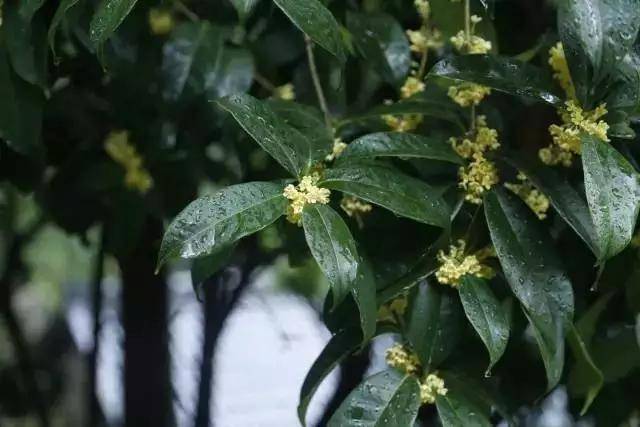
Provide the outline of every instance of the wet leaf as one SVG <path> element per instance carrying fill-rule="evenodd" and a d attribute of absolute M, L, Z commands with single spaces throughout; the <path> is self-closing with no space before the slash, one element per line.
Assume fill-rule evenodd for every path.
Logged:
<path fill-rule="evenodd" d="M 48 40 L 53 56 L 56 57 L 55 42 L 55 38 L 59 27 L 65 18 L 68 11 L 72 8 L 77 4 L 79 0 L 61 0 L 52 19 L 48 32 Z"/>
<path fill-rule="evenodd" d="M 327 427 L 359 426 L 364 427 L 387 427 L 412 426 L 416 418 L 420 404 L 419 385 L 415 377 L 390 369 L 377 374 L 364 380 L 343 402 L 331 418 Z"/>
<path fill-rule="evenodd" d="M 628 161 L 609 144 L 585 135 L 582 139 L 582 156 L 586 195 L 597 238 L 598 254 L 599 262 L 603 262 L 621 252 L 629 243 L 633 235 L 640 208 L 640 177 Z"/>
<path fill-rule="evenodd" d="M 503 310 L 499 302 L 493 293 L 488 282 L 479 278 L 471 276 L 465 276 L 462 280 L 459 290 L 460 297 L 466 316 L 484 343 L 489 353 L 490 363 L 486 372 L 490 372 L 492 368 L 501 357 L 506 349 L 509 337 L 509 325 Z"/>
<path fill-rule="evenodd" d="M 439 417 L 443 427 L 490 427 L 492 425 L 488 418 L 476 405 L 455 389 L 449 390 L 445 396 L 438 395 L 436 399 L 436 405 Z"/>
<path fill-rule="evenodd" d="M 425 370 L 429 371 L 443 362 L 453 351 L 460 337 L 462 316 L 459 304 L 457 300 L 458 296 L 452 291 L 437 283 L 433 284 L 423 281 L 409 293 L 409 305 L 405 314 L 406 331 L 405 336 L 418 356 Z"/>
<path fill-rule="evenodd" d="M 339 157 L 340 162 L 366 158 L 385 157 L 421 158 L 445 161 L 458 164 L 463 164 L 462 160 L 453 150 L 448 142 L 443 140 L 408 133 L 390 132 L 377 133 L 369 134 L 352 141 Z"/>
<path fill-rule="evenodd" d="M 311 164 L 311 142 L 302 134 L 294 128 L 286 123 L 284 119 L 276 114 L 269 104 L 258 100 L 249 95 L 237 94 L 216 101 L 220 106 L 232 114 L 235 119 L 250 136 L 269 154 L 294 176 L 301 178 Z"/>
<path fill-rule="evenodd" d="M 90 41 L 93 46 L 97 51 L 113 34 L 128 15 L 136 4 L 137 0 L 102 0 L 95 13 L 91 21 L 89 33 Z"/>
<path fill-rule="evenodd" d="M 345 47 L 341 34 L 341 30 L 339 25 L 329 10 L 318 0 L 273 0 L 276 5 L 282 10 L 297 27 L 316 43 L 321 46 L 332 54 L 343 63 L 346 59 Z"/>
<path fill-rule="evenodd" d="M 343 192 L 358 197 L 371 203 L 379 205 L 401 216 L 409 218 L 419 222 L 444 228 L 449 225 L 449 208 L 438 191 L 432 188 L 423 182 L 385 166 L 371 165 L 355 165 L 341 166 L 327 170 L 320 182 L 321 186 Z"/>
<path fill-rule="evenodd" d="M 585 395 L 585 401 L 580 413 L 584 415 L 591 405 L 602 387 L 604 382 L 604 378 L 602 373 L 593 360 L 589 352 L 588 347 L 575 326 L 571 326 L 567 335 L 568 341 L 576 360 L 576 364 L 572 370 L 569 379 L 569 387 L 572 392 L 578 395 Z"/>
<path fill-rule="evenodd" d="M 411 60 L 411 55 L 409 43 L 402 27 L 393 16 L 381 13 L 376 14 L 348 13 L 347 18 L 347 26 L 354 38 L 354 44 L 359 52 L 384 80 L 392 84 L 399 85 L 404 81 L 409 71 Z"/>
<path fill-rule="evenodd" d="M 220 247 L 208 255 L 194 259 L 191 268 L 191 276 L 193 285 L 197 295 L 202 295 L 198 291 L 203 282 L 211 277 L 228 263 L 235 249 L 236 243 Z"/>
<path fill-rule="evenodd" d="M 158 256 L 158 268 L 172 257 L 195 258 L 209 254 L 221 247 L 231 244 L 244 237 L 265 228 L 284 214 L 288 202 L 282 194 L 284 185 L 267 182 L 251 182 L 228 187 L 212 195 L 203 196 L 190 204 L 171 222 L 165 233 Z"/>
<path fill-rule="evenodd" d="M 485 196 L 484 206 L 487 222 L 493 243 L 505 276 L 513 293 L 520 302 L 531 325 L 543 359 L 546 370 L 549 390 L 558 383 L 562 374 L 564 362 L 564 344 L 565 330 L 572 323 L 574 306 L 571 284 L 560 262 L 551 240 L 541 224 L 527 206 L 518 198 L 502 189 L 494 189 Z"/>
<path fill-rule="evenodd" d="M 304 207 L 302 220 L 307 243 L 313 256 L 328 280 L 331 287 L 333 298 L 333 308 L 340 304 L 349 293 L 355 288 L 360 264 L 355 242 L 349 229 L 340 215 L 327 205 L 311 204 Z"/>
<path fill-rule="evenodd" d="M 506 57 L 489 55 L 465 55 L 445 59 L 435 64 L 428 76 L 438 76 L 460 81 L 471 82 L 489 87 L 493 89 L 515 95 L 527 97 L 543 101 L 552 105 L 561 105 L 563 100 L 548 72 L 530 64 Z"/>

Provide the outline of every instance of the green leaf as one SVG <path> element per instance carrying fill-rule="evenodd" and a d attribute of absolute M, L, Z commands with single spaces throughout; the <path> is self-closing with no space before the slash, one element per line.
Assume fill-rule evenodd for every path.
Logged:
<path fill-rule="evenodd" d="M 231 0 L 231 2 L 237 11 L 241 21 L 245 21 L 249 16 L 257 4 L 258 4 L 259 0 Z"/>
<path fill-rule="evenodd" d="M 564 331 L 572 322 L 574 308 L 572 287 L 568 277 L 564 271 L 550 238 L 534 215 L 520 199 L 502 189 L 494 189 L 485 196 L 484 204 L 486 217 L 492 240 L 506 278 L 514 294 L 520 302 L 531 325 L 543 359 L 546 370 L 549 390 L 557 384 L 562 374 L 564 359 Z"/>
<path fill-rule="evenodd" d="M 367 257 L 362 254 L 360 256 L 360 263 L 356 285 L 351 294 L 358 308 L 359 319 L 364 341 L 366 341 L 373 337 L 376 331 L 377 312 L 376 293 L 377 286 L 376 281 L 370 262 Z"/>
<path fill-rule="evenodd" d="M 598 253 L 599 263 L 604 262 L 622 251 L 629 243 L 633 235 L 638 214 L 640 210 L 640 177 L 628 161 L 609 144 L 590 136 L 584 135 L 582 139 L 582 156 L 586 195 L 597 238 Z"/>
<path fill-rule="evenodd" d="M 270 107 L 289 125 L 296 129 L 308 138 L 311 143 L 312 149 L 312 162 L 317 162 L 324 161 L 326 156 L 332 152 L 333 140 L 333 136 L 325 123 L 324 118 L 320 110 L 312 106 L 305 105 L 294 102 L 275 99 L 271 99 L 267 101 Z"/>
<path fill-rule="evenodd" d="M 35 14 L 44 4 L 46 0 L 20 0 L 19 13 L 23 19 L 28 22 L 32 19 Z"/>
<path fill-rule="evenodd" d="M 436 405 L 439 417 L 443 427 L 490 427 L 492 424 L 484 413 L 471 401 L 454 389 L 447 392 L 444 396 L 440 395 L 436 397 Z"/>
<path fill-rule="evenodd" d="M 263 182 L 251 182 L 228 187 L 214 194 L 202 197 L 189 204 L 171 223 L 165 233 L 158 256 L 158 267 L 162 266 L 168 259 L 177 256 L 184 258 L 194 258 L 209 254 L 216 250 L 264 228 L 272 223 L 284 214 L 288 202 L 282 194 L 283 184 Z"/>
<path fill-rule="evenodd" d="M 548 198 L 551 204 L 558 213 L 582 239 L 597 256 L 598 253 L 594 224 L 584 197 L 573 188 L 566 179 L 553 169 L 539 164 L 533 165 L 523 160 L 522 156 L 512 155 L 505 157 L 505 161 L 527 176 L 534 186 Z"/>
<path fill-rule="evenodd" d="M 213 78 L 213 74 L 209 74 L 207 78 L 203 79 L 205 93 L 209 99 L 214 99 L 238 93 L 243 93 L 248 91 L 253 83 L 254 69 L 254 59 L 249 50 L 242 48 L 224 47 L 220 60 L 219 67 L 216 68 L 216 79 Z M 207 74 L 206 66 L 203 74 Z"/>
<path fill-rule="evenodd" d="M 501 358 L 506 348 L 509 337 L 509 325 L 499 301 L 497 299 L 491 290 L 489 284 L 484 280 L 471 276 L 464 276 L 459 289 L 460 298 L 466 315 L 472 325 L 484 343 L 489 353 L 490 363 L 486 372 L 490 372 L 495 363 Z"/>
<path fill-rule="evenodd" d="M 585 401 L 581 410 L 580 414 L 584 415 L 593 402 L 603 385 L 604 381 L 604 376 L 593 360 L 586 345 L 575 326 L 572 326 L 569 330 L 567 337 L 570 346 L 576 360 L 576 364 L 571 373 L 569 379 L 569 387 L 572 392 L 578 395 L 586 395 Z"/>
<path fill-rule="evenodd" d="M 79 0 L 61 0 L 52 19 L 48 32 L 48 40 L 52 53 L 54 57 L 56 56 L 55 43 L 55 39 L 58 29 L 60 25 L 64 19 L 68 11 L 72 8 L 77 4 Z"/>
<path fill-rule="evenodd" d="M 326 170 L 319 185 L 346 193 L 383 207 L 400 216 L 407 217 L 419 222 L 444 228 L 449 225 L 449 208 L 440 193 L 423 182 L 390 168 L 376 165 L 346 165 Z"/>
<path fill-rule="evenodd" d="M 583 105 L 592 105 L 588 102 L 588 90 L 610 74 L 617 64 L 627 53 L 635 41 L 640 24 L 640 2 L 636 0 L 567 0 L 560 3 L 558 9 L 558 31 L 564 47 L 573 80 L 577 88 L 578 97 Z"/>
<path fill-rule="evenodd" d="M 355 159 L 360 159 L 382 157 L 421 158 L 446 161 L 457 164 L 463 164 L 463 160 L 453 151 L 450 144 L 443 140 L 423 136 L 409 133 L 391 132 L 381 132 L 366 135 L 357 139 L 350 143 L 340 156 L 340 162 Z"/>
<path fill-rule="evenodd" d="M 419 385 L 415 377 L 391 369 L 379 373 L 365 380 L 354 390 L 348 396 L 329 420 L 328 427 L 343 427 L 348 426 L 371 427 L 387 427 L 412 426 L 416 418 L 420 404 Z"/>
<path fill-rule="evenodd" d="M 302 221 L 307 242 L 313 256 L 328 280 L 333 294 L 333 308 L 340 304 L 344 299 L 355 287 L 358 279 L 359 259 L 355 242 L 349 229 L 340 215 L 327 205 L 315 204 L 305 206 L 302 217 Z"/>
<path fill-rule="evenodd" d="M 366 59 L 368 64 L 385 80 L 389 83 L 399 85 L 406 79 L 411 63 L 411 55 L 409 43 L 402 27 L 393 16 L 381 13 L 375 14 L 347 13 L 347 27 L 354 37 L 353 41 L 360 54 Z"/>
<path fill-rule="evenodd" d="M 635 328 L 634 324 L 615 324 L 606 329 L 605 333 L 595 338 L 591 345 L 591 353 L 594 360 L 604 376 L 605 383 L 611 383 L 619 380 L 625 377 L 634 370 L 640 367 L 640 344 L 637 340 Z"/>
<path fill-rule="evenodd" d="M 339 25 L 329 10 L 319 0 L 273 0 L 276 5 L 285 13 L 294 24 L 312 40 L 335 56 L 339 61 L 343 62 L 346 60 L 346 56 L 344 43 L 341 37 L 342 32 Z"/>
<path fill-rule="evenodd" d="M 541 100 L 552 105 L 560 105 L 563 101 L 562 96 L 558 94 L 556 86 L 552 80 L 549 73 L 533 65 L 510 58 L 501 56 L 483 55 L 463 55 L 445 59 L 435 64 L 428 76 L 438 76 L 456 80 L 476 83 L 500 91 L 515 95 Z"/>
<path fill-rule="evenodd" d="M 249 95 L 243 94 L 236 94 L 216 101 L 220 106 L 232 114 L 235 119 L 242 127 L 260 146 L 293 175 L 300 178 L 311 165 L 311 142 L 293 127 L 288 125 L 283 118 L 279 117 L 267 103 L 258 100 Z"/>
<path fill-rule="evenodd" d="M 10 66 L 7 52 L 0 46 L 0 135 L 12 149 L 23 154 L 33 156 L 40 155 L 43 151 L 41 141 L 42 119 L 44 99 L 40 90 L 24 81 L 14 73 Z"/>
<path fill-rule="evenodd" d="M 297 409 L 299 419 L 302 425 L 306 427 L 306 415 L 309 404 L 313 396 L 322 382 L 333 370 L 337 366 L 351 354 L 359 348 L 362 342 L 362 335 L 359 329 L 353 328 L 348 328 L 339 332 L 331 338 L 309 370 L 306 376 L 300 392 L 300 397 Z"/>
<path fill-rule="evenodd" d="M 99 49 L 114 33 L 134 7 L 138 0 L 102 0 L 91 20 L 89 33 L 90 41 L 94 49 Z"/>
<path fill-rule="evenodd" d="M 3 36 L 12 67 L 19 76 L 29 83 L 43 87 L 46 85 L 47 64 L 46 57 L 46 30 L 42 20 L 36 19 L 33 23 L 23 17 L 19 12 L 16 2 L 6 1 L 3 6 L 2 27 Z"/>
<path fill-rule="evenodd" d="M 460 336 L 461 322 L 461 315 L 459 305 L 455 293 L 441 285 L 428 283 L 424 280 L 410 292 L 409 299 L 409 306 L 405 314 L 406 327 L 405 336 L 418 356 L 425 370 L 429 371 L 440 364 L 453 352 Z"/>

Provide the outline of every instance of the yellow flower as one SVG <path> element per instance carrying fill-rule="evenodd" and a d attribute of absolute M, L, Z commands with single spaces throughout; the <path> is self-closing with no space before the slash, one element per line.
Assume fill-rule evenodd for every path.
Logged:
<path fill-rule="evenodd" d="M 105 151 L 114 161 L 122 166 L 125 170 L 125 185 L 131 189 L 136 190 L 142 194 L 146 193 L 153 185 L 153 179 L 145 168 L 144 170 L 142 159 L 134 147 L 129 141 L 129 133 L 126 131 L 113 131 L 106 138 L 104 144 Z"/>
<path fill-rule="evenodd" d="M 425 380 L 420 382 L 420 392 L 421 402 L 424 404 L 432 404 L 435 402 L 437 395 L 446 395 L 448 391 L 445 386 L 444 381 L 440 377 L 433 373 L 426 376 Z"/>
<path fill-rule="evenodd" d="M 549 58 L 548 62 L 554 72 L 553 76 L 558 82 L 565 92 L 568 98 L 573 100 L 576 99 L 575 88 L 572 81 L 567 61 L 565 55 L 562 43 L 558 42 L 556 45 L 551 47 L 549 51 Z"/>
<path fill-rule="evenodd" d="M 333 144 L 332 153 L 326 156 L 325 159 L 326 162 L 330 162 L 334 160 L 341 155 L 342 152 L 346 149 L 347 145 L 347 144 L 343 142 L 340 138 L 335 138 Z"/>
<path fill-rule="evenodd" d="M 303 208 L 308 204 L 326 204 L 329 202 L 330 190 L 318 187 L 316 185 L 320 178 L 319 173 L 313 173 L 310 175 L 304 176 L 297 186 L 290 184 L 285 187 L 283 193 L 284 197 L 290 200 L 287 210 L 287 221 L 301 226 Z"/>
<path fill-rule="evenodd" d="M 451 37 L 450 40 L 454 46 L 460 53 L 473 54 L 486 54 L 492 49 L 492 43 L 479 36 L 473 34 L 468 37 L 462 29 L 456 35 Z"/>
<path fill-rule="evenodd" d="M 385 358 L 388 365 L 408 374 L 417 374 L 420 369 L 420 363 L 416 354 L 401 344 L 397 343 L 385 351 Z"/>
<path fill-rule="evenodd" d="M 497 169 L 494 163 L 488 160 L 484 156 L 479 155 L 470 163 L 466 166 L 459 168 L 460 181 L 459 186 L 466 191 L 465 200 L 474 204 L 481 204 L 484 193 L 490 189 L 499 182 L 499 178 Z"/>
<path fill-rule="evenodd" d="M 429 49 L 437 49 L 443 46 L 441 33 L 436 29 L 430 29 L 423 25 L 419 30 L 407 30 L 406 33 L 410 42 L 410 50 L 413 52 L 422 54 Z"/>
<path fill-rule="evenodd" d="M 287 101 L 291 101 L 295 100 L 295 92 L 293 84 L 287 83 L 274 89 L 273 94 L 275 98 Z"/>
<path fill-rule="evenodd" d="M 525 175 L 520 172 L 517 177 L 521 184 L 511 183 L 505 183 L 505 187 L 506 187 L 523 199 L 540 220 L 545 219 L 550 205 L 549 199 L 532 185 Z"/>
<path fill-rule="evenodd" d="M 393 131 L 400 132 L 409 132 L 416 129 L 420 125 L 422 121 L 422 115 L 418 114 L 407 114 L 402 116 L 386 115 L 382 116 L 382 118 L 385 122 Z"/>
<path fill-rule="evenodd" d="M 455 86 L 450 86 L 448 90 L 448 96 L 459 105 L 463 107 L 468 107 L 472 105 L 477 106 L 485 97 L 491 93 L 491 88 L 472 83 L 463 83 Z"/>
<path fill-rule="evenodd" d="M 552 165 L 561 164 L 564 166 L 571 166 L 573 155 L 579 155 L 581 152 L 581 140 L 580 136 L 582 132 L 595 137 L 605 142 L 609 141 L 607 134 L 609 126 L 604 120 L 600 120 L 603 116 L 607 114 L 606 104 L 602 104 L 592 111 L 585 111 L 580 107 L 576 101 L 570 100 L 565 103 L 565 107 L 559 111 L 563 124 L 561 125 L 553 124 L 548 128 L 553 140 L 552 146 L 539 150 L 539 157 L 545 164 Z"/>
<path fill-rule="evenodd" d="M 397 317 L 402 317 L 406 310 L 408 303 L 408 299 L 406 294 L 403 294 L 390 302 L 386 304 L 382 305 L 378 311 L 378 321 L 388 321 L 395 322 Z"/>
<path fill-rule="evenodd" d="M 407 79 L 401 88 L 401 97 L 406 99 L 418 93 L 423 92 L 425 88 L 425 84 L 416 77 L 411 76 L 407 78 Z"/>
<path fill-rule="evenodd" d="M 489 278 L 493 276 L 493 271 L 490 267 L 482 265 L 478 256 L 486 257 L 486 254 L 481 253 L 470 255 L 465 255 L 466 244 L 463 240 L 459 240 L 456 245 L 451 245 L 448 255 L 442 250 L 438 253 L 437 258 L 441 265 L 436 272 L 436 277 L 440 284 L 447 284 L 453 287 L 459 286 L 461 278 L 466 275 L 473 275 L 478 277 Z"/>
<path fill-rule="evenodd" d="M 369 213 L 372 209 L 372 205 L 352 196 L 344 196 L 340 204 L 340 206 L 350 218 L 362 214 Z"/>
<path fill-rule="evenodd" d="M 430 14 L 430 5 L 428 0 L 414 0 L 414 4 L 418 13 L 424 21 L 428 21 Z"/>
<path fill-rule="evenodd" d="M 174 19 L 172 13 L 164 9 L 158 8 L 153 8 L 149 10 L 148 21 L 151 31 L 155 35 L 165 35 L 171 32 L 175 25 Z"/>

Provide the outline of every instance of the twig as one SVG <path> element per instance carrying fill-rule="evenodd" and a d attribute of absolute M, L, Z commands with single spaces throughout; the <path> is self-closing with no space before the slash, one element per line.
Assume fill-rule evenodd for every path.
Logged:
<path fill-rule="evenodd" d="M 317 68 L 313 51 L 313 41 L 305 34 L 305 40 L 308 63 L 313 82 L 320 106 L 320 107 L 324 114 L 325 121 L 327 128 L 332 129 L 332 122 L 330 112 L 329 112 L 326 100 L 321 84 Z"/>
<path fill-rule="evenodd" d="M 267 90 L 273 92 L 278 88 L 266 78 L 256 71 L 254 74 L 254 80 L 261 86 Z"/>
<path fill-rule="evenodd" d="M 191 21 L 194 22 L 199 22 L 200 18 L 184 4 L 180 1 L 178 0 L 174 0 L 173 4 L 175 9 L 181 13 Z"/>

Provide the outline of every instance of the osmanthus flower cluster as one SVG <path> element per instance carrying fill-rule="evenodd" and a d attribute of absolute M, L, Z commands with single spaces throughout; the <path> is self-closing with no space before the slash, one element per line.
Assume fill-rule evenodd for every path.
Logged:
<path fill-rule="evenodd" d="M 588 264 L 604 268 L 606 262 L 626 249 L 637 231 L 635 227 L 640 204 L 640 179 L 630 161 L 635 152 L 617 153 L 613 119 L 637 110 L 625 106 L 634 91 L 621 91 L 633 78 L 628 67 L 619 71 L 605 48 L 588 54 L 579 51 L 594 44 L 575 40 L 589 33 L 581 26 L 576 2 L 562 2 L 558 24 L 562 44 L 552 44 L 549 58 L 536 47 L 520 57 L 537 55 L 528 62 L 498 54 L 500 35 L 482 12 L 486 2 L 466 0 L 443 3 L 464 21 L 451 25 L 451 20 L 441 19 L 443 2 L 415 0 L 413 14 L 420 24 L 407 30 L 386 2 L 371 2 L 365 12 L 356 1 L 331 6 L 346 13 L 344 27 L 319 0 L 272 0 L 304 34 L 305 58 L 294 79 L 312 88 L 319 108 L 294 102 L 294 89 L 281 90 L 255 72 L 256 97 L 239 93 L 217 99 L 217 104 L 276 161 L 279 178 L 287 171 L 291 179 L 236 184 L 192 202 L 168 227 L 160 252 L 161 264 L 173 256 L 208 259 L 279 220 L 282 233 L 304 233 L 309 256 L 315 260 L 330 284 L 322 314 L 333 335 L 311 369 L 302 387 L 298 414 L 303 424 L 311 397 L 335 365 L 366 348 L 376 335 L 390 333 L 398 343 L 385 352 L 389 368 L 363 380 L 332 415 L 329 427 L 359 425 L 364 418 L 382 426 L 413 426 L 422 404 L 435 404 L 427 419 L 447 427 L 457 425 L 490 425 L 492 419 L 511 416 L 487 390 L 510 383 L 523 368 L 512 364 L 530 360 L 531 340 L 535 340 L 546 376 L 544 385 L 538 372 L 532 380 L 540 390 L 555 388 L 566 375 L 565 361 L 596 360 L 587 354 L 596 339 L 576 347 L 575 321 L 595 300 L 579 293 L 574 297 L 572 279 L 587 274 L 568 274 L 556 249 L 558 241 L 574 246 L 579 240 L 566 235 L 574 232 L 591 252 Z M 526 115 L 536 100 L 558 110 L 561 122 L 551 125 L 543 141 L 520 141 L 518 134 L 534 135 L 531 122 L 509 119 Z M 315 56 L 317 49 L 325 49 L 332 65 L 350 75 L 343 84 L 351 85 L 340 100 L 329 98 Z M 573 56 L 585 61 L 603 60 L 574 75 Z M 582 158 L 582 173 L 548 165 L 572 165 L 579 154 Z M 350 52 L 362 59 L 357 67 L 343 67 Z M 485 349 L 488 363 L 478 369 L 477 349 Z M 588 396 L 596 395 L 596 374 L 581 378 L 593 386 Z M 494 91 L 517 95 L 494 104 Z M 614 47 L 621 56 L 632 55 L 631 45 Z M 376 206 L 376 212 L 363 228 L 362 217 Z M 308 252 L 295 245 L 283 249 L 299 255 Z M 371 78 L 357 79 L 351 74 L 356 68 Z M 394 103 L 384 101 L 390 90 L 400 99 Z M 280 71 L 265 66 L 265 74 L 280 77 Z M 496 45 L 482 36 L 496 33 Z M 390 129 L 380 132 L 380 117 Z M 449 35 L 446 48 L 439 30 Z M 516 178 L 501 185 L 500 176 Z M 527 358 L 516 355 L 526 346 Z M 500 111 L 512 102 L 514 111 Z M 484 380 L 491 371 L 497 380 Z"/>
<path fill-rule="evenodd" d="M 153 185 L 153 180 L 150 174 L 144 167 L 142 158 L 129 140 L 129 132 L 125 131 L 114 131 L 109 134 L 105 140 L 104 145 L 105 150 L 112 159 L 123 167 L 125 171 L 125 185 L 129 188 L 137 191 L 143 194 L 149 191 Z"/>

